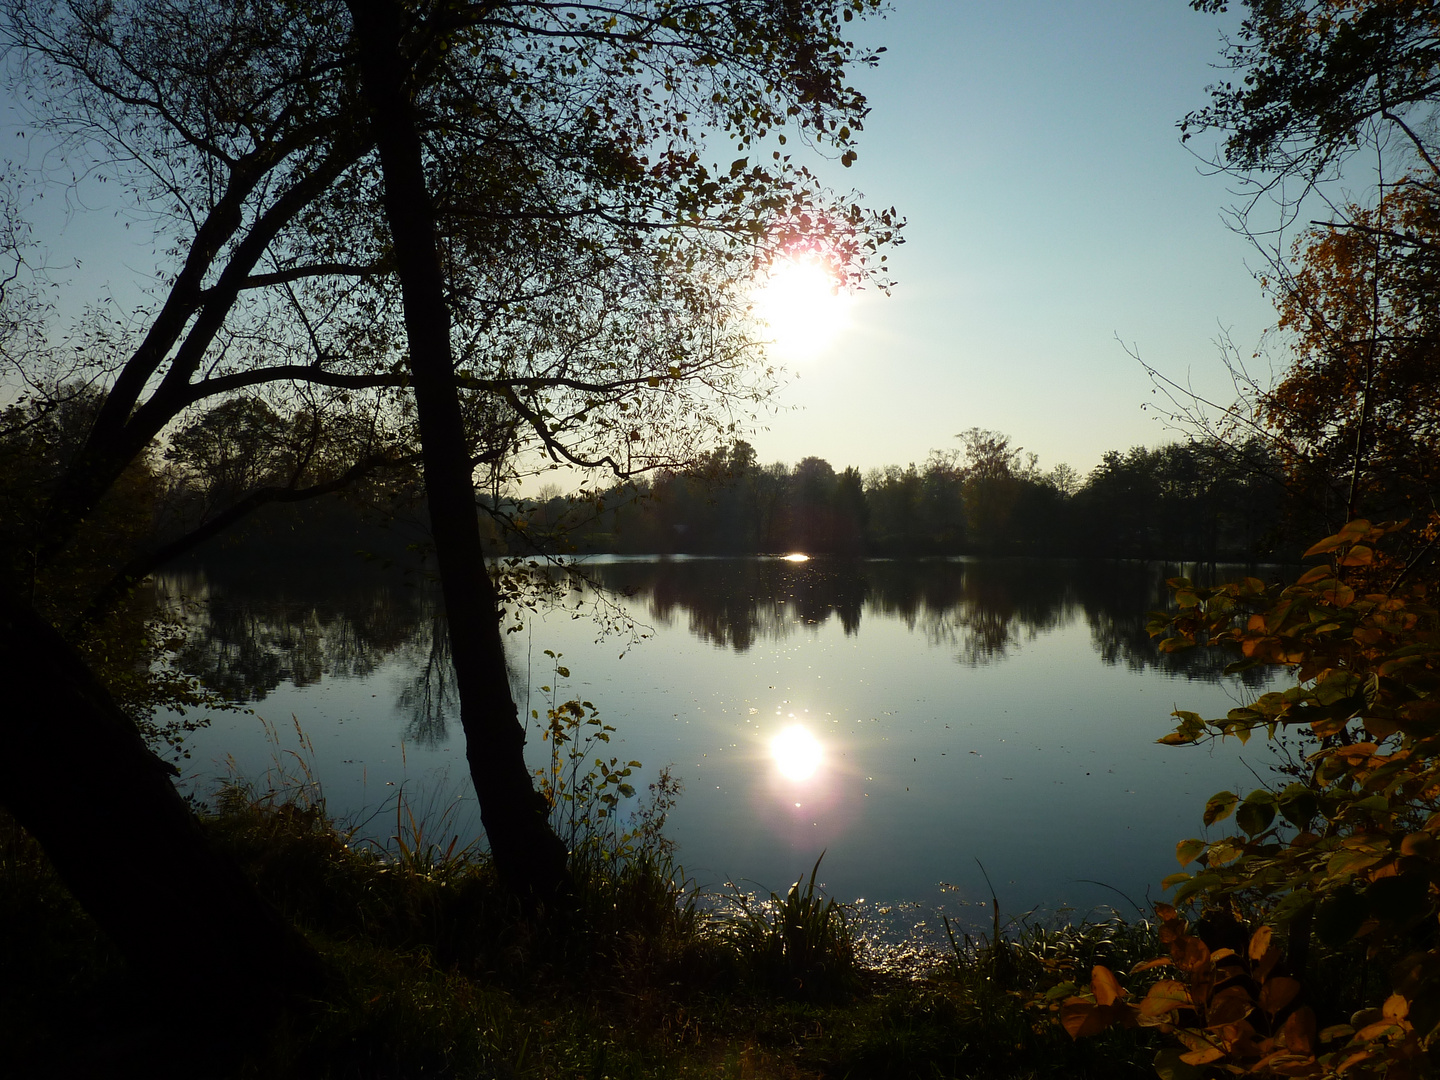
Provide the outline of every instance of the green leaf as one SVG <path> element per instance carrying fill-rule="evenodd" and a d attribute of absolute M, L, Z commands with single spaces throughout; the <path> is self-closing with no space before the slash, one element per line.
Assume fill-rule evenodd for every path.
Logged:
<path fill-rule="evenodd" d="M 1337 852 L 1327 861 L 1326 872 L 1329 877 L 1340 877 L 1358 872 L 1380 862 L 1384 856 L 1362 850 L 1345 849 Z"/>
<path fill-rule="evenodd" d="M 1352 672 L 1346 671 L 1334 671 L 1315 686 L 1314 691 L 1317 700 L 1323 705 L 1331 705 L 1359 694 L 1363 684 L 1361 678 Z"/>
<path fill-rule="evenodd" d="M 1294 891 L 1284 897 L 1271 912 L 1269 921 L 1275 925 L 1286 925 L 1297 916 L 1306 911 L 1313 909 L 1314 903 L 1313 894 L 1307 889 L 1302 888 Z"/>
<path fill-rule="evenodd" d="M 1235 811 L 1236 822 L 1248 834 L 1253 836 L 1263 832 L 1270 826 L 1276 814 L 1277 806 L 1276 797 L 1270 791 L 1258 790 L 1248 795 Z"/>
<path fill-rule="evenodd" d="M 1175 904 L 1182 904 L 1197 893 L 1215 888 L 1222 884 L 1221 874 L 1210 872 L 1204 872 L 1194 876 L 1187 882 L 1180 885 L 1175 892 L 1174 899 Z"/>
<path fill-rule="evenodd" d="M 1239 797 L 1234 793 L 1227 791 L 1223 791 L 1210 797 L 1206 804 L 1203 816 L 1203 823 L 1208 826 L 1213 824 L 1230 816 L 1239 801 Z"/>
<path fill-rule="evenodd" d="M 1308 786 L 1297 782 L 1289 785 L 1278 795 L 1278 804 L 1280 812 L 1288 822 L 1298 828 L 1304 828 L 1317 815 L 1319 802 L 1317 796 Z"/>
<path fill-rule="evenodd" d="M 1160 738 L 1157 742 L 1168 745 L 1183 745 L 1195 742 L 1205 733 L 1206 723 L 1197 713 L 1177 710 L 1171 714 L 1181 720 L 1175 731 Z"/>

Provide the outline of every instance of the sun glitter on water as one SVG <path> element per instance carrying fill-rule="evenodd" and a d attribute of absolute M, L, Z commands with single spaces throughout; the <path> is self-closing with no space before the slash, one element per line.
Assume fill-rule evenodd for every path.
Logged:
<path fill-rule="evenodd" d="M 785 359 L 805 359 L 819 354 L 829 347 L 847 326 L 851 298 L 828 263 L 815 252 L 783 257 L 771 265 L 757 296 L 756 311 L 768 328 L 778 355 Z"/>
<path fill-rule="evenodd" d="M 822 760 L 823 754 L 819 741 L 803 726 L 795 725 L 782 730 L 771 742 L 771 754 L 780 773 L 788 779 L 798 781 L 810 778 L 817 770 Z"/>

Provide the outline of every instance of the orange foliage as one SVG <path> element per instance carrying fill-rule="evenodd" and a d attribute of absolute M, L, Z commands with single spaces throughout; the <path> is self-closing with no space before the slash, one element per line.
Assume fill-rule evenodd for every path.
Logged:
<path fill-rule="evenodd" d="M 1311 487 L 1328 485 L 1348 513 L 1402 513 L 1434 491 L 1440 478 L 1440 276 L 1440 196 L 1433 184 L 1410 180 L 1387 189 L 1377 207 L 1348 206 L 1342 222 L 1312 227 L 1295 241 L 1292 271 L 1280 281 L 1276 296 L 1280 328 L 1293 334 L 1293 361 L 1281 380 L 1257 402 L 1259 418 L 1278 437 L 1295 480 Z"/>
<path fill-rule="evenodd" d="M 1430 601 L 1436 528 L 1355 520 L 1306 551 L 1325 560 L 1282 588 L 1254 578 L 1207 588 L 1173 578 L 1177 611 L 1153 614 L 1150 629 L 1166 652 L 1200 646 L 1227 648 L 1237 658 L 1230 671 L 1262 664 L 1289 668 L 1296 683 L 1208 721 L 1193 712 L 1176 711 L 1177 728 L 1160 741 L 1176 745 L 1289 728 L 1301 734 L 1311 747 L 1288 786 L 1212 795 L 1202 818 L 1223 835 L 1181 841 L 1175 852 L 1183 871 L 1165 879 L 1178 904 L 1199 902 L 1212 920 L 1234 927 L 1239 912 L 1260 924 L 1248 940 L 1199 935 L 1169 904 L 1156 908 L 1168 955 L 1137 966 L 1131 976 L 1164 966 L 1169 972 L 1135 1001 L 1112 973 L 1097 968 L 1089 992 L 1068 998 L 1061 1008 L 1061 1023 L 1077 1038 L 1119 1023 L 1154 1026 L 1173 1035 L 1184 1048 L 1156 1061 L 1165 1077 L 1199 1076 L 1205 1066 L 1241 1074 L 1285 1076 L 1385 1076 L 1390 1080 L 1431 1075 L 1429 1048 L 1440 1039 L 1440 614 Z M 1389 977 L 1380 999 L 1317 1030 L 1315 1007 L 1306 990 L 1311 936 L 1330 952 L 1362 959 Z"/>

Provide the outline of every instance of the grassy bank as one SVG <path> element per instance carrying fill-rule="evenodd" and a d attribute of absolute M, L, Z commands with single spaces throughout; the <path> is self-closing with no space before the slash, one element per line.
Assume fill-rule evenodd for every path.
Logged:
<path fill-rule="evenodd" d="M 809 872 L 786 894 L 765 899 L 702 896 L 682 880 L 661 844 L 590 845 L 578 860 L 578 899 L 573 909 L 528 917 L 502 895 L 485 856 L 430 839 L 402 814 L 389 850 L 352 842 L 317 806 L 263 797 L 232 787 L 204 819 L 212 837 L 239 860 L 261 891 L 307 934 L 332 970 L 330 988 L 310 1009 L 267 1032 L 218 1034 L 186 1002 L 168 1001 L 140 984 L 55 878 L 38 847 L 10 822 L 0 826 L 0 1050 L 18 1075 L 166 1075 L 238 1077 L 856 1077 L 1149 1076 L 1154 1047 L 1134 1031 L 1073 1043 L 1034 998 L 1036 991 L 1101 961 L 1120 967 L 1149 953 L 1144 929 L 1116 924 L 1024 933 L 1002 945 L 957 938 L 952 949 L 900 970 L 878 966 L 876 953 L 854 935 L 843 909 L 818 895 Z M 173 941 L 156 943 L 182 963 L 204 964 Z"/>

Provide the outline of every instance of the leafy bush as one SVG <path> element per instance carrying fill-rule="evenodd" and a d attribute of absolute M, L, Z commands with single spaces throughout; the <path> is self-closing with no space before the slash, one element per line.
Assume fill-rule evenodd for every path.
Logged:
<path fill-rule="evenodd" d="M 1212 721 L 1179 710 L 1177 730 L 1160 741 L 1175 745 L 1299 727 L 1310 746 L 1288 785 L 1212 795 L 1202 817 L 1207 826 L 1233 820 L 1238 829 L 1225 836 L 1180 841 L 1176 857 L 1185 869 L 1165 880 L 1179 903 L 1199 904 L 1212 928 L 1207 934 L 1165 904 L 1158 909 L 1169 954 L 1137 967 L 1136 972 L 1168 966 L 1175 977 L 1160 980 L 1135 1005 L 1108 967 L 1095 966 L 1089 991 L 1066 1002 L 1065 1027 L 1080 1036 L 1118 1022 L 1154 1025 L 1175 1035 L 1185 1047 L 1161 1062 L 1171 1076 L 1206 1065 L 1274 1075 L 1420 1076 L 1432 1072 L 1429 1045 L 1440 1029 L 1440 725 L 1440 619 L 1415 571 L 1436 544 L 1433 531 L 1355 520 L 1305 553 L 1327 558 L 1286 587 L 1269 587 L 1255 578 L 1207 589 L 1173 578 L 1178 611 L 1154 615 L 1150 629 L 1167 651 L 1202 646 L 1230 649 L 1238 656 L 1230 671 L 1263 664 L 1293 671 L 1296 682 Z"/>

